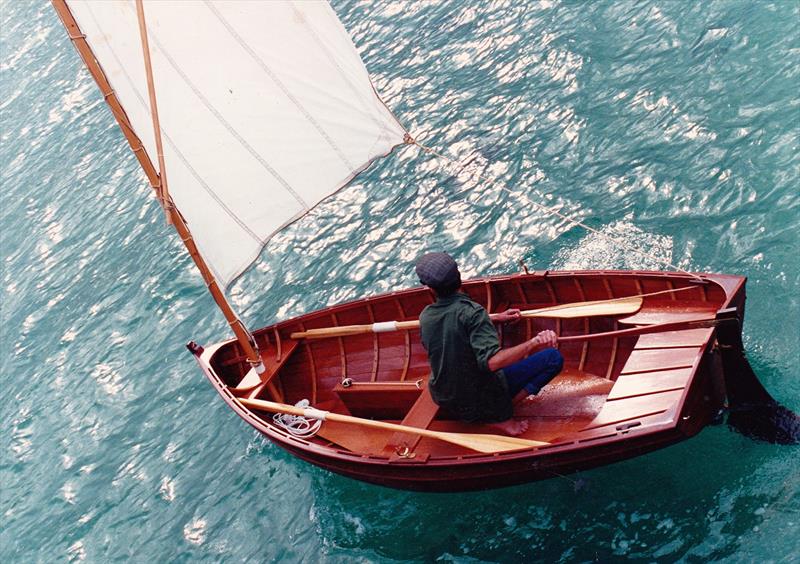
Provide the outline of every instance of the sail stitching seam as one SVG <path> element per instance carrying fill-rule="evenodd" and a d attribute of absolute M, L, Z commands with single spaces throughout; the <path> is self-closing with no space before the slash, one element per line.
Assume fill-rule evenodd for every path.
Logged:
<path fill-rule="evenodd" d="M 296 199 L 304 209 L 308 210 L 309 206 L 299 193 L 295 191 L 289 183 L 254 149 L 202 94 L 183 71 L 177 63 L 166 50 L 155 34 L 151 31 L 150 33 L 156 46 L 173 68 L 195 94 L 204 105 L 242 146 Z"/>
<path fill-rule="evenodd" d="M 305 23 L 305 27 L 314 41 L 330 62 L 334 65 L 345 82 L 355 96 L 360 97 L 358 89 L 349 79 L 347 73 L 343 70 L 338 61 L 322 41 L 319 35 L 309 19 L 298 9 L 295 3 L 287 0 L 287 2 L 298 17 L 301 17 Z M 366 154 L 370 155 L 381 140 L 386 137 L 387 129 L 383 123 L 377 119 L 375 115 L 371 112 L 367 115 L 378 129 L 378 136 Z M 379 101 L 379 97 L 373 86 L 372 90 L 374 95 L 371 100 L 373 104 L 376 99 Z M 334 20 L 339 24 L 338 20 L 334 16 Z"/>
<path fill-rule="evenodd" d="M 353 170 L 354 166 L 330 136 L 318 122 L 291 93 L 267 64 L 258 55 L 241 37 L 208 0 L 204 0 L 206 5 L 230 34 L 273 81 L 283 93 L 300 111 L 303 115 L 334 150 L 337 155 L 348 168 L 349 170 Z"/>
<path fill-rule="evenodd" d="M 228 207 L 189 164 L 183 155 L 178 149 L 165 129 L 162 126 L 161 131 L 172 149 L 203 188 L 220 206 L 223 211 L 249 235 L 262 245 L 262 248 L 266 243 L 245 224 Z M 143 108 L 149 110 L 149 104 L 146 103 L 129 75 L 122 64 L 116 52 L 109 43 L 107 48 L 116 61 L 122 73 L 125 77 Z M 92 9 L 87 4 L 87 9 L 96 27 L 99 29 L 99 24 Z M 217 271 L 213 272 L 217 277 Z"/>

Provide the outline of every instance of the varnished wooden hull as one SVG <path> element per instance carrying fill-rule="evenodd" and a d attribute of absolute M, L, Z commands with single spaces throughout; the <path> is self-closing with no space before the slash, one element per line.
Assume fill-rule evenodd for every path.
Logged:
<path fill-rule="evenodd" d="M 719 414 L 725 396 L 721 366 L 714 349 L 714 327 L 564 346 L 565 373 L 554 381 L 531 411 L 528 438 L 550 442 L 549 446 L 499 454 L 481 454 L 430 439 L 377 433 L 327 424 L 320 436 L 310 440 L 297 439 L 272 423 L 269 414 L 246 409 L 236 399 L 236 385 L 248 369 L 235 341 L 213 345 L 197 358 L 210 382 L 234 411 L 268 438 L 297 457 L 342 475 L 385 486 L 422 491 L 457 491 L 493 488 L 553 477 L 637 456 L 666 446 L 696 434 Z M 398 422 L 406 415 L 403 424 L 453 432 L 488 432 L 477 426 L 453 421 L 440 413 L 431 421 L 418 409 L 424 395 L 413 391 L 413 383 L 426 378 L 428 367 L 416 332 L 336 338 L 298 344 L 288 339 L 291 332 L 318 327 L 415 318 L 432 297 L 427 289 L 416 288 L 344 304 L 283 322 L 256 332 L 265 362 L 275 373 L 272 392 L 265 387 L 252 393 L 264 398 L 273 393 L 289 404 L 306 397 L 322 409 Z M 642 311 L 625 319 L 534 320 L 502 330 L 503 345 L 510 346 L 546 327 L 563 335 L 579 335 L 714 314 L 722 308 L 737 308 L 740 319 L 744 315 L 744 277 L 705 274 L 706 284 L 697 284 L 685 275 L 648 272 L 545 272 L 468 281 L 464 290 L 492 311 L 519 306 L 537 306 L 679 290 L 646 297 Z M 356 386 L 342 387 L 342 379 L 354 381 Z"/>

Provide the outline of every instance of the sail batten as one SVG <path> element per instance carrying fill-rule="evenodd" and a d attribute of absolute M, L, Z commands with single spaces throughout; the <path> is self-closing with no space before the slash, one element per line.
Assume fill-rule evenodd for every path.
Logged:
<path fill-rule="evenodd" d="M 405 131 L 375 93 L 366 70 L 346 32 L 327 2 L 269 2 L 196 0 L 145 2 L 152 66 L 157 90 L 165 159 L 170 178 L 170 195 L 190 227 L 201 253 L 224 288 L 254 261 L 271 236 L 338 190 L 375 159 L 403 142 Z M 157 155 L 133 0 L 66 0 L 128 118 L 130 126 L 151 157 Z"/>

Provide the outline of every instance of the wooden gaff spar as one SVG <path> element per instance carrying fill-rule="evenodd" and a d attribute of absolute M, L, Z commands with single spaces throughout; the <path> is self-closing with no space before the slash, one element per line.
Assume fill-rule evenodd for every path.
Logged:
<path fill-rule="evenodd" d="M 741 334 L 745 294 L 743 277 L 714 274 L 594 271 L 533 273 L 468 281 L 463 290 L 493 313 L 510 307 L 551 312 L 500 329 L 503 346 L 511 346 L 546 328 L 558 332 L 566 370 L 521 414 L 530 420 L 529 430 L 512 447 L 496 449 L 469 440 L 504 442 L 482 426 L 458 422 L 432 402 L 426 384 L 429 368 L 413 322 L 432 297 L 426 288 L 414 288 L 334 306 L 250 332 L 226 300 L 224 290 L 253 262 L 271 236 L 347 184 L 373 160 L 406 143 L 442 158 L 441 154 L 416 142 L 379 98 L 349 37 L 327 2 L 174 2 L 51 0 L 71 39 L 103 94 L 158 197 L 237 338 L 204 348 L 191 342 L 190 348 L 212 385 L 235 412 L 279 446 L 312 463 L 361 480 L 401 488 L 437 491 L 489 488 L 538 479 L 635 456 L 694 435 L 720 413 L 727 397 L 738 405 L 735 427 L 751 435 L 779 442 L 798 442 L 797 416 L 777 405 L 758 383 L 742 355 Z M 303 432 L 307 420 L 272 412 L 306 399 L 312 404 L 301 412 L 332 414 Z M 585 301 L 600 304 L 568 314 L 554 312 Z M 337 334 L 314 340 L 305 336 L 332 328 Z M 342 330 L 340 326 L 369 326 L 369 331 Z M 392 322 L 402 331 L 385 331 Z M 545 208 L 579 226 L 589 227 Z M 759 425 L 747 425 L 757 413 Z M 628 311 L 620 303 L 636 303 Z"/>

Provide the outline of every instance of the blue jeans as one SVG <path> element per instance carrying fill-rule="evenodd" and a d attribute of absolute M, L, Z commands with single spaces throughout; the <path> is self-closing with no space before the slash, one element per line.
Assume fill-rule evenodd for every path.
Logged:
<path fill-rule="evenodd" d="M 530 394 L 536 394 L 560 372 L 563 366 L 563 357 L 556 348 L 548 348 L 534 354 L 503 369 L 506 379 L 510 396 L 515 397 L 523 388 Z"/>

